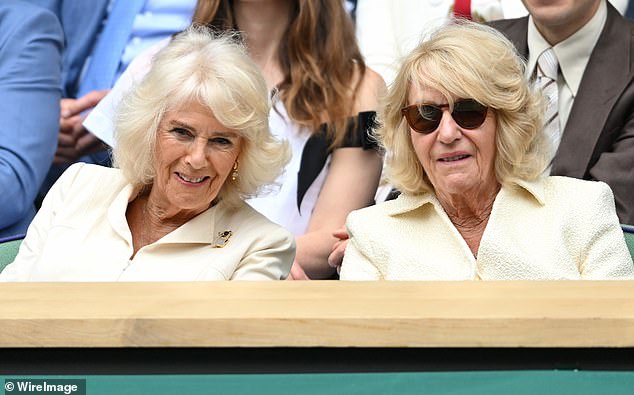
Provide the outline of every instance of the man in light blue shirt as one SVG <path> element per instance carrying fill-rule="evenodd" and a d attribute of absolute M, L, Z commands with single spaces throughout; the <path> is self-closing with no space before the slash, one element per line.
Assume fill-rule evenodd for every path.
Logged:
<path fill-rule="evenodd" d="M 197 0 L 29 0 L 55 12 L 62 23 L 65 32 L 67 48 L 64 54 L 63 97 L 61 111 L 58 146 L 51 170 L 41 190 L 44 195 L 62 172 L 71 164 L 77 161 L 109 165 L 109 155 L 104 144 L 86 130 L 81 123 L 87 112 L 101 100 L 135 56 L 154 43 L 186 28 L 190 23 Z"/>

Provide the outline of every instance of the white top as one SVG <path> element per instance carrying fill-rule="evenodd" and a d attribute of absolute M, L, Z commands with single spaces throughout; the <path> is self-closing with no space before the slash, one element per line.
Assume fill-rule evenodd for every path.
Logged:
<path fill-rule="evenodd" d="M 533 182 L 520 182 L 512 188 L 502 187 L 495 200 L 476 258 L 433 194 L 413 195 L 401 194 L 398 199 L 349 213 L 347 227 L 351 238 L 346 250 L 340 276 L 344 280 L 493 280 L 634 279 L 634 265 L 624 239 L 615 210 L 613 195 L 607 184 L 564 177 L 549 177 Z"/>
<path fill-rule="evenodd" d="M 269 122 L 271 131 L 278 139 L 287 140 L 291 148 L 292 156 L 283 173 L 275 182 L 280 188 L 265 195 L 250 199 L 246 201 L 253 207 L 272 221 L 282 226 L 295 235 L 301 235 L 306 232 L 312 213 L 328 173 L 330 160 L 330 155 L 324 166 L 303 197 L 299 209 L 297 202 L 298 180 L 303 150 L 312 133 L 307 129 L 290 120 L 282 101 L 276 101 L 274 108 L 270 113 Z"/>
<path fill-rule="evenodd" d="M 245 204 L 236 209 L 229 209 L 221 202 L 200 214 L 159 240 L 138 250 L 132 260 L 133 246 L 132 237 L 125 215 L 129 203 L 136 195 L 132 186 L 123 177 L 120 170 L 80 163 L 72 166 L 63 174 L 48 193 L 41 208 L 29 228 L 15 261 L 0 272 L 0 281 L 186 281 L 209 280 L 277 280 L 286 278 L 295 256 L 294 238 L 289 232 L 274 224 Z"/>

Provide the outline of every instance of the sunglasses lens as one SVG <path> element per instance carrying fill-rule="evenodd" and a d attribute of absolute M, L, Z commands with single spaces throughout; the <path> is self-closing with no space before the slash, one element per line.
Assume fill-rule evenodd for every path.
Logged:
<path fill-rule="evenodd" d="M 432 133 L 438 126 L 442 117 L 442 110 L 437 107 L 429 105 L 414 105 L 407 107 L 406 117 L 410 126 L 419 133 Z"/>
<path fill-rule="evenodd" d="M 434 132 L 438 127 L 442 118 L 443 112 L 442 108 L 448 107 L 445 105 L 439 106 L 433 105 L 411 105 L 401 110 L 411 128 L 420 133 L 426 134 Z M 486 119 L 487 112 L 488 108 L 474 100 L 470 99 L 460 100 L 455 102 L 453 110 L 451 114 L 456 123 L 461 127 L 467 129 L 474 129 L 480 127 Z"/>
<path fill-rule="evenodd" d="M 472 129 L 477 128 L 483 124 L 486 118 L 487 112 L 487 108 L 474 100 L 463 100 L 455 103 L 453 113 L 452 111 L 452 116 L 458 125 L 467 129 Z"/>

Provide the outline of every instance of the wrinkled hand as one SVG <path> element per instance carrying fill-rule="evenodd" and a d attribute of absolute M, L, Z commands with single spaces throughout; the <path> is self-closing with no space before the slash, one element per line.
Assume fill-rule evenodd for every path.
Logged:
<path fill-rule="evenodd" d="M 287 278 L 287 280 L 310 280 L 310 279 L 306 274 L 303 269 L 297 262 L 293 262 L 290 272 Z"/>
<path fill-rule="evenodd" d="M 94 107 L 110 90 L 101 90 L 90 92 L 80 98 L 76 99 L 65 98 L 60 101 L 60 126 L 58 140 L 58 145 L 53 164 L 63 164 L 72 162 L 84 155 L 104 148 L 105 146 L 102 142 L 84 128 L 82 124 L 82 113 Z"/>
<path fill-rule="evenodd" d="M 330 254 L 328 257 L 328 264 L 332 267 L 336 268 L 339 275 L 342 263 L 344 256 L 345 250 L 348 243 L 349 235 L 347 232 L 345 226 L 333 232 L 333 236 L 339 240 L 334 243 Z"/>

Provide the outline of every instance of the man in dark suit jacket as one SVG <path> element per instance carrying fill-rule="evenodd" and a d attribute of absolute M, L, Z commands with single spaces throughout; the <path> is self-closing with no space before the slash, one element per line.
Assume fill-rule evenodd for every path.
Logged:
<path fill-rule="evenodd" d="M 533 23 L 543 38 L 557 50 L 557 46 L 583 29 L 599 11 L 607 14 L 596 43 L 590 53 L 576 93 L 572 95 L 572 103 L 558 150 L 552 162 L 551 175 L 562 175 L 584 179 L 605 181 L 614 191 L 617 212 L 622 223 L 634 224 L 634 24 L 620 15 L 606 0 L 583 0 L 553 1 L 546 5 L 539 5 L 537 0 L 522 0 L 532 16 L 489 23 L 506 35 L 515 45 L 521 55 L 530 60 L 529 24 Z"/>

